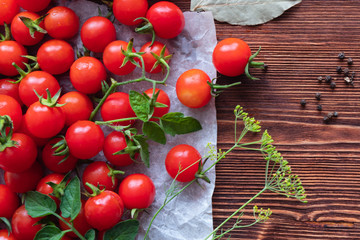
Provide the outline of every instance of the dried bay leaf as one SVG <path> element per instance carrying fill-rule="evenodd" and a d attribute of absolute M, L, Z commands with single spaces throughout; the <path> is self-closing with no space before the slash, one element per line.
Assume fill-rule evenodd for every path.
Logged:
<path fill-rule="evenodd" d="M 271 20 L 279 16 L 288 9 L 301 2 L 301 0 L 191 0 L 191 11 L 211 11 L 215 19 L 221 22 L 226 22 L 230 24 L 237 25 L 255 25 L 262 24 Z"/>

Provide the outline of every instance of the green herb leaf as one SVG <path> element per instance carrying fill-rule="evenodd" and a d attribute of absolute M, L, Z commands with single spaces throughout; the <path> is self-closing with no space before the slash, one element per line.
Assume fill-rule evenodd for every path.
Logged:
<path fill-rule="evenodd" d="M 54 225 L 48 225 L 39 230 L 35 236 L 34 240 L 60 240 L 66 233 L 67 232 L 62 232 L 59 228 Z"/>
<path fill-rule="evenodd" d="M 133 139 L 136 144 L 136 145 L 140 146 L 140 150 L 139 148 L 141 159 L 147 168 L 148 167 L 150 166 L 149 160 L 150 162 L 149 155 L 148 144 L 145 139 L 144 136 L 140 135 L 137 135 L 133 137 Z"/>
<path fill-rule="evenodd" d="M 25 208 L 30 216 L 34 218 L 39 217 L 48 216 L 46 215 L 51 215 L 56 212 L 57 207 L 55 201 L 48 196 L 44 194 L 35 191 L 31 191 L 25 194 Z"/>
<path fill-rule="evenodd" d="M 12 232 L 12 229 L 10 221 L 6 218 L 4 217 L 0 217 L 0 220 L 5 224 L 6 228 L 7 229 L 9 234 Z"/>
<path fill-rule="evenodd" d="M 150 105 L 149 101 L 146 97 L 139 93 L 135 91 L 130 91 L 129 96 L 130 104 L 137 117 L 141 120 L 145 122 L 148 121 L 150 113 Z"/>
<path fill-rule="evenodd" d="M 177 134 L 185 134 L 197 131 L 202 129 L 200 122 L 196 119 L 191 117 L 184 117 L 184 114 L 179 112 L 170 112 L 161 117 L 160 122 L 163 128 L 166 133 L 172 135 L 170 136 L 174 136 Z"/>
<path fill-rule="evenodd" d="M 127 220 L 119 223 L 109 230 L 106 231 L 104 235 L 104 240 L 131 240 L 135 239 L 138 233 L 139 229 L 139 221 L 134 219 L 130 219 L 132 220 Z"/>
<path fill-rule="evenodd" d="M 162 129 L 160 125 L 155 122 L 150 121 L 148 122 L 144 122 L 143 127 L 142 129 L 144 134 L 150 139 L 161 144 L 166 144 L 166 138 L 164 130 Z"/>
<path fill-rule="evenodd" d="M 71 221 L 74 220 L 79 213 L 81 208 L 81 198 L 80 181 L 78 177 L 75 177 L 71 179 L 71 180 L 64 190 L 64 194 L 61 199 L 60 208 L 63 217 L 66 218 L 71 218 Z"/>
<path fill-rule="evenodd" d="M 88 240 L 95 240 L 96 238 L 96 233 L 94 229 L 91 229 L 87 231 L 84 237 Z"/>
<path fill-rule="evenodd" d="M 211 11 L 215 19 L 221 22 L 227 22 L 234 25 L 256 25 L 264 23 L 273 19 L 279 16 L 288 9 L 301 2 L 301 0 L 283 0 L 279 1 L 271 0 L 264 1 L 244 0 L 228 1 L 230 0 L 191 0 L 191 11 Z"/>

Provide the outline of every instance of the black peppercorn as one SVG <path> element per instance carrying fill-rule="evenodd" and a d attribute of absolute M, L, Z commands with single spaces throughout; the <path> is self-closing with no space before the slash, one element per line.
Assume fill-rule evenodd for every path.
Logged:
<path fill-rule="evenodd" d="M 326 75 L 325 78 L 325 82 L 327 83 L 331 82 L 332 78 L 330 75 Z"/>
<path fill-rule="evenodd" d="M 334 111 L 336 112 L 333 112 L 333 117 L 338 117 L 338 112 Z"/>
<path fill-rule="evenodd" d="M 345 56 L 344 52 L 341 52 L 338 54 L 338 58 L 342 60 L 343 58 L 344 60 Z"/>
<path fill-rule="evenodd" d="M 348 68 L 344 68 L 343 71 L 345 76 L 349 76 L 348 75 L 350 71 Z"/>
<path fill-rule="evenodd" d="M 264 63 L 262 67 L 263 69 L 263 70 L 267 71 L 268 67 L 268 66 L 269 65 Z"/>
<path fill-rule="evenodd" d="M 324 116 L 323 120 L 326 124 L 327 123 L 331 120 L 326 116 Z"/>
<path fill-rule="evenodd" d="M 301 106 L 305 106 L 306 104 L 306 100 L 304 99 L 303 98 L 300 102 Z"/>
<path fill-rule="evenodd" d="M 327 115 L 327 116 L 330 120 L 333 116 L 333 113 L 331 112 L 330 111 Z"/>
<path fill-rule="evenodd" d="M 322 111 L 322 105 L 320 103 L 318 106 L 317 104 L 317 109 L 318 111 Z"/>
<path fill-rule="evenodd" d="M 330 84 L 330 86 L 333 90 L 336 86 L 336 84 L 333 80 Z"/>
<path fill-rule="evenodd" d="M 321 93 L 316 93 L 315 96 L 316 99 L 319 100 L 321 99 Z"/>
<path fill-rule="evenodd" d="M 337 66 L 336 68 L 336 72 L 339 73 L 343 72 L 342 71 L 342 67 L 341 66 Z"/>
<path fill-rule="evenodd" d="M 350 56 L 347 60 L 347 64 L 350 65 L 354 64 L 353 63 L 352 57 L 351 59 Z"/>

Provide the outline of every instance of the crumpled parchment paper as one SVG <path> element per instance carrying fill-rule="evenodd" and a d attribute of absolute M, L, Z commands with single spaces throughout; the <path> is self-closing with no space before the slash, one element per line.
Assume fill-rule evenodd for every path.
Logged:
<path fill-rule="evenodd" d="M 178 77 L 187 70 L 197 68 L 206 72 L 211 79 L 216 77 L 216 72 L 212 63 L 212 52 L 217 42 L 215 27 L 212 14 L 208 12 L 199 13 L 184 12 L 186 23 L 183 32 L 174 39 L 166 40 L 158 38 L 156 40 L 164 43 L 173 55 L 170 63 L 171 71 L 166 86 L 157 86 L 167 92 L 171 100 L 170 112 L 181 112 L 188 116 L 192 116 L 199 120 L 203 128 L 202 130 L 194 133 L 172 137 L 167 134 L 167 144 L 163 145 L 153 142 L 149 143 L 150 159 L 150 168 L 146 168 L 141 162 L 123 169 L 127 175 L 134 173 L 144 173 L 152 179 L 156 188 L 156 195 L 155 200 L 147 212 L 140 215 L 140 232 L 136 239 L 142 239 L 152 217 L 164 201 L 165 193 L 172 181 L 166 171 L 164 163 L 166 155 L 171 148 L 179 144 L 189 144 L 196 148 L 203 156 L 208 153 L 206 147 L 209 143 L 216 148 L 217 136 L 217 128 L 215 102 L 213 98 L 205 107 L 198 109 L 192 109 L 182 105 L 176 97 L 175 85 Z M 162 210 L 153 223 L 150 233 L 149 238 L 153 240 L 191 240 L 202 239 L 213 230 L 212 211 L 212 196 L 215 184 L 215 169 L 211 169 L 207 175 L 211 181 L 210 185 L 202 181 L 203 188 L 196 184 L 189 187 Z M 97 16 L 99 7 L 104 17 L 107 13 L 107 8 L 89 1 L 81 0 L 75 0 L 71 1 L 59 0 L 57 4 L 69 7 L 75 11 L 80 18 L 80 27 L 90 16 Z M 117 31 L 117 39 L 127 41 L 134 37 L 134 47 L 138 51 L 142 45 L 151 40 L 151 35 L 136 34 L 133 27 L 122 25 L 116 20 L 114 24 Z M 127 92 L 131 89 L 140 92 L 152 87 L 150 83 L 142 82 L 123 86 L 117 90 Z M 141 74 L 140 69 L 136 69 L 132 74 L 125 76 L 110 75 L 118 81 L 123 81 L 138 78 Z M 56 76 L 65 91 L 73 90 L 68 75 Z M 79 34 L 69 41 L 74 46 L 75 50 L 83 49 Z M 106 160 L 102 152 L 92 160 Z M 150 76 L 155 79 L 163 79 L 163 74 L 154 75 Z M 112 130 L 103 126 L 103 131 L 107 134 Z M 210 165 L 209 161 L 204 168 Z M 101 119 L 98 114 L 97 119 Z"/>

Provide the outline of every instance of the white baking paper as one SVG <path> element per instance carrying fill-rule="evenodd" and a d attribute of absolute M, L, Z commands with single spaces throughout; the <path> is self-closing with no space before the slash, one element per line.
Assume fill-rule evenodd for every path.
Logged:
<path fill-rule="evenodd" d="M 165 193 L 172 181 L 165 169 L 164 162 L 167 153 L 174 146 L 180 144 L 189 144 L 196 148 L 203 156 L 207 154 L 206 146 L 210 143 L 216 147 L 217 137 L 217 128 L 215 104 L 213 99 L 205 107 L 198 109 L 191 109 L 181 104 L 176 97 L 175 86 L 178 77 L 187 70 L 197 68 L 206 72 L 211 79 L 216 77 L 216 72 L 212 63 L 212 52 L 216 44 L 216 32 L 212 14 L 208 12 L 197 13 L 191 12 L 184 12 L 186 23 L 183 31 L 177 38 L 168 40 L 156 39 L 165 44 L 173 55 L 170 62 L 171 72 L 166 86 L 157 86 L 167 92 L 171 99 L 171 112 L 181 112 L 188 116 L 192 116 L 199 120 L 203 128 L 202 130 L 194 133 L 172 137 L 167 135 L 167 145 L 150 142 L 149 146 L 150 154 L 150 169 L 140 163 L 121 169 L 126 171 L 126 175 L 133 173 L 144 173 L 152 179 L 156 188 L 156 198 L 147 213 L 142 213 L 139 218 L 140 222 L 140 232 L 137 239 L 142 239 L 152 217 L 164 201 Z M 215 169 L 211 169 L 207 175 L 211 181 L 210 185 L 201 181 L 203 188 L 196 184 L 192 185 L 162 210 L 153 223 L 150 233 L 149 238 L 153 240 L 191 240 L 202 239 L 213 230 L 212 211 L 212 196 L 215 184 Z M 57 4 L 69 7 L 75 11 L 80 18 L 80 27 L 89 17 L 98 15 L 98 8 L 100 8 L 103 15 L 107 15 L 107 8 L 85 0 L 75 0 L 71 1 L 59 0 Z M 138 51 L 142 45 L 151 40 L 151 35 L 135 34 L 134 27 L 124 26 L 115 21 L 117 33 L 117 39 L 127 41 L 134 37 L 134 47 Z M 140 92 L 152 87 L 150 83 L 143 82 L 123 86 L 118 90 L 127 92 L 131 89 Z M 141 75 L 140 69 L 136 69 L 132 74 L 125 76 L 110 75 L 118 81 L 124 81 L 137 78 Z M 67 75 L 56 77 L 65 91 L 73 90 Z M 76 50 L 83 49 L 79 35 L 70 41 Z M 93 159 L 105 161 L 102 152 Z M 163 79 L 163 74 L 150 76 L 156 79 Z M 110 128 L 104 127 L 105 135 L 110 132 Z M 209 161 L 204 168 L 210 165 Z"/>

